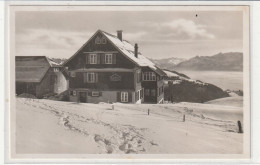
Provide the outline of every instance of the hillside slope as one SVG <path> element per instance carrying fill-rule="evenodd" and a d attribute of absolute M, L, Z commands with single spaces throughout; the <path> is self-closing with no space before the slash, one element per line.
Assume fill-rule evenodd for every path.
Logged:
<path fill-rule="evenodd" d="M 164 70 L 168 77 L 166 78 L 165 83 L 164 92 L 164 96 L 165 100 L 173 102 L 194 102 L 201 103 L 212 100 L 225 97 L 229 97 L 229 94 L 218 87 L 212 84 L 207 83 L 197 80 L 193 80 L 191 79 L 187 76 L 183 74 L 176 72 L 177 71 Z"/>

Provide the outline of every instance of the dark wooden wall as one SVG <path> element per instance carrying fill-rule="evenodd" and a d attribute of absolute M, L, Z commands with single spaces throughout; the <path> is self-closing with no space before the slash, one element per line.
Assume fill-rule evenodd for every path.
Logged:
<path fill-rule="evenodd" d="M 52 69 L 53 68 L 50 68 L 43 78 L 42 80 L 38 85 L 37 83 L 36 90 L 36 97 L 41 98 L 43 98 L 41 97 L 45 94 L 51 93 L 54 93 L 54 85 L 51 81 L 51 76 L 54 75 L 55 75 Z"/>
<path fill-rule="evenodd" d="M 134 73 L 128 72 L 120 72 L 116 73 L 104 72 L 105 73 L 99 72 L 98 75 L 98 82 L 94 83 L 84 83 L 84 77 L 82 72 L 78 73 L 76 73 L 76 77 L 72 77 L 69 84 L 70 88 L 87 88 L 91 89 L 110 90 L 124 89 L 129 90 L 133 90 L 134 88 Z M 110 78 L 113 74 L 117 74 L 117 75 L 121 76 L 121 81 L 111 81 Z"/>

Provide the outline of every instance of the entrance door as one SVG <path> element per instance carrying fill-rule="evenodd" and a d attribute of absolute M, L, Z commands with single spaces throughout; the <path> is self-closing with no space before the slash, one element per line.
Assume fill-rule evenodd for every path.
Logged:
<path fill-rule="evenodd" d="M 87 102 L 86 93 L 87 92 L 79 92 L 79 101 L 83 103 L 86 103 Z"/>

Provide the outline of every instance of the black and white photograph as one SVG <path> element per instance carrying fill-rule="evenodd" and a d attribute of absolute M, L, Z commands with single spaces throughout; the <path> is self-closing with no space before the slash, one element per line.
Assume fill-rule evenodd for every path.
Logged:
<path fill-rule="evenodd" d="M 81 6 L 24 6 L 10 6 L 10 79 L 10 150 L 12 157 L 27 158 L 75 158 L 79 155 L 89 157 L 128 159 L 157 158 L 177 159 L 178 157 L 215 159 L 222 158 L 235 158 L 242 159 L 250 157 L 250 127 L 249 38 L 249 6 L 170 6 L 107 5 L 93 6 L 89 5 Z"/>

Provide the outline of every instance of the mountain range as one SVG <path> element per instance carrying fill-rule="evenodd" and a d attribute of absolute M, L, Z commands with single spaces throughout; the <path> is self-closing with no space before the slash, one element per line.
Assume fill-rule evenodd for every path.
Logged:
<path fill-rule="evenodd" d="M 150 59 L 150 60 L 163 69 L 176 70 L 180 71 L 182 70 L 186 70 L 207 71 L 243 71 L 243 53 L 237 52 L 230 52 L 228 53 L 219 53 L 215 55 L 211 56 L 198 56 L 188 59 L 178 58 L 172 57 L 174 58 L 160 59 Z"/>

